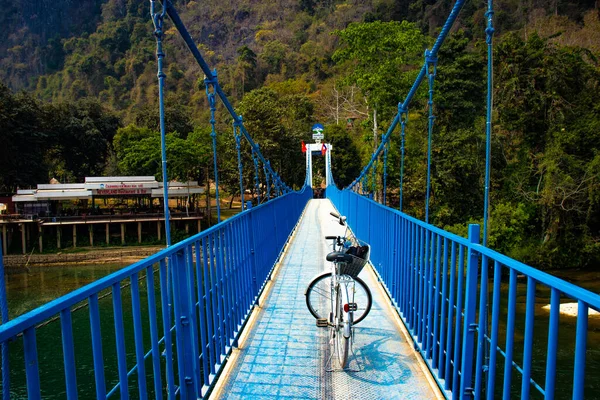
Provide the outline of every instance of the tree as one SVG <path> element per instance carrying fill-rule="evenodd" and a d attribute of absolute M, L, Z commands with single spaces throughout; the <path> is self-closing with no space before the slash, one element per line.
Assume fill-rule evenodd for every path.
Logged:
<path fill-rule="evenodd" d="M 415 25 L 404 21 L 400 23 L 395 21 L 389 22 L 376 21 L 368 23 L 351 23 L 346 29 L 334 31 L 341 41 L 342 46 L 333 54 L 333 60 L 339 64 L 348 63 L 349 71 L 345 81 L 352 84 L 356 83 L 364 93 L 371 108 L 379 110 L 380 117 L 389 118 L 396 113 L 396 105 L 409 90 L 415 75 L 412 71 L 416 65 L 421 63 L 423 52 L 427 44 L 427 40 Z"/>
<path fill-rule="evenodd" d="M 343 127 L 339 125 L 327 125 L 325 128 L 325 141 L 331 144 L 333 149 L 331 154 L 332 164 L 332 172 L 336 185 L 341 188 L 345 187 L 353 181 L 361 172 L 361 161 L 359 152 L 348 131 Z"/>
<path fill-rule="evenodd" d="M 47 130 L 52 133 L 53 141 L 50 146 L 49 161 L 51 175 L 65 178 L 69 180 L 80 182 L 87 176 L 98 176 L 102 174 L 106 166 L 106 161 L 112 149 L 112 141 L 120 125 L 120 121 L 116 114 L 106 109 L 98 102 L 94 100 L 81 100 L 76 102 L 51 104 L 46 106 L 47 116 Z"/>
<path fill-rule="evenodd" d="M 13 95 L 7 87 L 0 83 L 0 126 L 2 126 L 0 133 L 1 142 L 0 153 L 0 190 L 14 193 L 18 187 L 29 187 L 48 180 L 48 174 L 45 162 L 45 152 L 50 143 L 50 138 L 44 127 L 45 113 L 36 101 L 24 93 Z"/>
<path fill-rule="evenodd" d="M 157 179 L 162 180 L 162 160 L 160 134 L 147 128 L 141 128 L 134 125 L 130 125 L 120 129 L 115 137 L 115 150 L 121 172 L 126 175 L 154 175 Z M 197 129 L 184 140 L 175 133 L 166 134 L 166 146 L 168 179 L 185 181 L 190 180 L 199 180 L 201 171 L 209 163 L 211 153 L 210 138 L 205 130 Z"/>
<path fill-rule="evenodd" d="M 301 186 L 304 181 L 304 157 L 300 150 L 300 144 L 302 140 L 308 140 L 309 136 L 313 110 L 312 104 L 305 95 L 296 95 L 280 96 L 273 90 L 269 88 L 261 88 L 248 93 L 244 98 L 240 106 L 240 110 L 245 122 L 245 125 L 255 141 L 259 143 L 262 154 L 270 161 L 272 167 L 288 185 Z M 250 154 L 246 149 L 247 158 Z M 245 168 L 247 172 L 251 168 Z"/>

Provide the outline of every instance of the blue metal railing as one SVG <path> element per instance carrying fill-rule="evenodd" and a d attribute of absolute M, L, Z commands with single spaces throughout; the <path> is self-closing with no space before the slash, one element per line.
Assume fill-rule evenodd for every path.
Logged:
<path fill-rule="evenodd" d="M 453 399 L 536 398 L 554 399 L 558 372 L 565 376 L 565 369 L 569 367 L 568 376 L 562 382 L 572 386 L 572 399 L 584 399 L 587 342 L 589 309 L 600 310 L 600 296 L 505 256 L 479 244 L 479 225 L 470 225 L 468 239 L 452 234 L 373 201 L 349 190 L 340 191 L 334 186 L 328 186 L 327 196 L 347 219 L 355 234 L 372 245 L 371 260 L 382 282 L 421 354 L 441 388 L 450 391 Z M 560 298 L 575 299 L 578 307 L 575 331 L 571 333 L 575 341 L 573 365 L 564 363 L 557 369 Z M 488 299 L 488 265 L 493 274 L 491 313 L 486 321 Z M 549 317 L 543 317 L 535 301 L 548 299 L 550 303 Z M 517 303 L 517 292 L 525 286 L 524 310 Z M 534 346 L 534 325 L 542 339 Z M 535 351 L 538 367 L 532 372 Z M 522 364 L 518 362 L 517 352 L 522 354 Z M 484 355 L 486 349 L 490 350 L 488 360 Z M 491 330 L 484 329 L 487 322 L 491 325 Z M 520 383 L 512 378 L 521 375 Z M 539 330 L 548 321 L 541 335 Z"/>
<path fill-rule="evenodd" d="M 51 369 L 64 369 L 67 399 L 76 399 L 81 389 L 76 381 L 85 373 L 91 373 L 91 364 L 78 362 L 74 337 L 91 331 L 91 355 L 93 359 L 95 394 L 97 398 L 104 399 L 118 393 L 121 399 L 128 399 L 133 385 L 137 386 L 135 397 L 175 398 L 196 399 L 206 394 L 231 347 L 236 345 L 237 336 L 255 304 L 287 240 L 313 192 L 307 186 L 300 192 L 293 192 L 246 211 L 145 259 L 49 303 L 0 326 L 0 343 L 4 349 L 22 336 L 24 365 L 11 364 L 11 378 L 26 373 L 26 388 L 16 388 L 14 378 L 12 391 L 23 393 L 30 399 L 39 399 L 57 388 L 44 386 L 44 380 L 40 378 L 40 364 L 46 365 L 49 360 L 39 360 L 36 342 L 38 335 L 39 326 L 58 316 L 60 328 L 55 337 L 43 339 L 53 341 Z M 74 308 L 83 304 L 89 305 L 89 326 L 74 325 Z M 116 351 L 117 384 L 106 377 L 116 365 L 109 365 L 102 353 Z M 124 323 L 124 315 L 131 313 L 133 322 L 133 343 L 126 342 L 128 324 Z M 114 321 L 108 330 L 100 318 L 107 312 L 112 313 Z M 98 300 L 107 295 L 112 295 L 112 304 Z M 114 332 L 113 342 L 107 348 L 107 336 Z M 130 296 L 125 296 L 123 289 L 130 286 Z M 4 394 L 9 388 L 3 387 Z"/>

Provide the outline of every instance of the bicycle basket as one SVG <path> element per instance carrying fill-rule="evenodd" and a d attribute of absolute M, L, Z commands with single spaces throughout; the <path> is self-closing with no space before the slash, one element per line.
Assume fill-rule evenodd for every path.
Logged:
<path fill-rule="evenodd" d="M 367 263 L 368 259 L 358 257 L 351 255 L 352 259 L 352 263 L 340 263 L 340 274 L 344 275 L 348 275 L 353 278 L 357 277 L 365 265 Z"/>

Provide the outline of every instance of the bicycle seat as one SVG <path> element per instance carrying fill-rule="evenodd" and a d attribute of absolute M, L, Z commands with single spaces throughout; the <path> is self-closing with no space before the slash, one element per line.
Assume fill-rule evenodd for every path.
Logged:
<path fill-rule="evenodd" d="M 335 262 L 352 263 L 353 259 L 351 255 L 341 252 L 331 252 L 326 256 L 326 260 L 331 262 Z"/>

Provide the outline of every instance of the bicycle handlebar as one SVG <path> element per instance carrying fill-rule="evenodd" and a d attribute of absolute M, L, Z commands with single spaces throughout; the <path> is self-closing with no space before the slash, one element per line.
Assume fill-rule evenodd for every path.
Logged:
<path fill-rule="evenodd" d="M 340 215 L 336 213 L 332 212 L 330 212 L 330 216 L 331 215 L 336 218 L 340 218 Z"/>
<path fill-rule="evenodd" d="M 325 236 L 326 241 L 327 240 L 336 239 L 339 237 L 337 236 Z"/>

